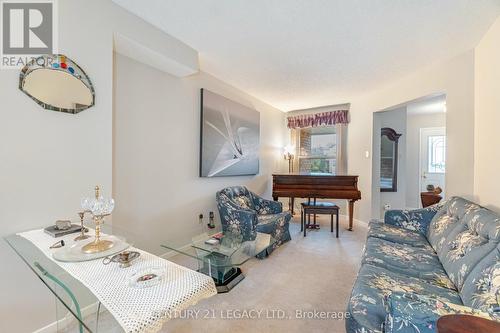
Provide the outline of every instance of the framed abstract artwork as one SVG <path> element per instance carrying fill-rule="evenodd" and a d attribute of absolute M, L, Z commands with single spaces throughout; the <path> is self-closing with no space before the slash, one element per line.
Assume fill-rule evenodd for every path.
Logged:
<path fill-rule="evenodd" d="M 235 102 L 205 89 L 201 89 L 201 122 L 200 163 L 200 177 L 212 177 L 254 175 L 259 173 L 259 149 L 260 127 L 260 113 L 255 110 Z"/>

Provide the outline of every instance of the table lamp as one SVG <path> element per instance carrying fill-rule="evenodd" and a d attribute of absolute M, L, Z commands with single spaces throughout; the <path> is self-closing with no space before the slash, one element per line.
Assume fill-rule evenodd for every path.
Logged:
<path fill-rule="evenodd" d="M 284 147 L 284 159 L 288 161 L 288 168 L 289 173 L 292 173 L 293 171 L 293 164 L 295 149 L 295 147 L 291 145 L 288 145 Z"/>

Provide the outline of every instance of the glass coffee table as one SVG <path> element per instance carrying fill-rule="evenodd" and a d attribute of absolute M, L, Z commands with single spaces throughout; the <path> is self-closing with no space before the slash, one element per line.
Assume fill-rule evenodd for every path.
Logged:
<path fill-rule="evenodd" d="M 241 281 L 245 278 L 240 267 L 242 265 L 250 259 L 264 252 L 268 247 L 273 245 L 276 241 L 271 235 L 258 232 L 255 240 L 251 241 L 242 241 L 240 236 L 219 233 L 213 234 L 204 233 L 194 238 L 190 244 L 186 245 L 182 245 L 174 241 L 168 242 L 164 242 L 161 246 L 185 257 L 190 258 L 195 260 L 198 266 L 197 270 L 202 273 L 212 277 L 214 280 L 219 293 L 224 293 L 229 291 Z M 214 239 L 220 239 L 215 242 Z"/>

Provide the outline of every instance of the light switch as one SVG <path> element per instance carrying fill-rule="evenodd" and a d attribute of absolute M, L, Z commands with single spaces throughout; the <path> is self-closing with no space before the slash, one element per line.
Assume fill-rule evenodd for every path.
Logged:
<path fill-rule="evenodd" d="M 365 157 L 368 158 L 370 157 L 370 153 L 367 149 L 367 151 L 365 151 Z"/>

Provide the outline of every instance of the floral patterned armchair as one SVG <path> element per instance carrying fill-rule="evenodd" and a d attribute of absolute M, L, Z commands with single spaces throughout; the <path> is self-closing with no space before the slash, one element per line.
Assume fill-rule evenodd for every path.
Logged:
<path fill-rule="evenodd" d="M 476 204 L 459 197 L 454 197 L 443 203 L 423 209 L 410 211 L 404 210 L 387 211 L 384 222 L 374 221 L 370 223 L 360 271 L 354 285 L 348 305 L 349 315 L 346 320 L 346 329 L 348 333 L 384 332 L 389 333 L 427 333 L 436 332 L 436 322 L 440 316 L 448 314 L 469 314 L 500 321 L 500 215 Z"/>
<path fill-rule="evenodd" d="M 236 186 L 223 189 L 216 194 L 217 204 L 221 220 L 223 232 L 237 233 L 242 235 L 243 241 L 254 240 L 258 232 L 269 234 L 277 241 L 268 248 L 266 252 L 258 256 L 264 257 L 270 254 L 275 248 L 291 239 L 289 231 L 289 222 L 292 216 L 288 211 L 284 213 L 280 202 L 266 200 L 251 192 L 245 186 Z"/>

